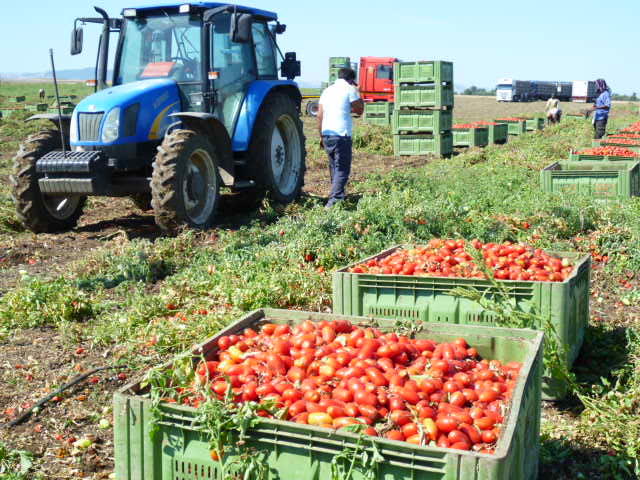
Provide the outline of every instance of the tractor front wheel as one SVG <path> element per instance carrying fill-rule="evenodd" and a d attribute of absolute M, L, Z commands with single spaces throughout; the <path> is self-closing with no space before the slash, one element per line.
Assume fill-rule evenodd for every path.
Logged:
<path fill-rule="evenodd" d="M 263 104 L 254 126 L 254 132 L 249 151 L 251 165 L 252 177 L 259 187 L 265 188 L 273 199 L 281 203 L 289 203 L 295 200 L 299 195 L 303 184 L 305 169 L 305 139 L 299 110 L 291 97 L 282 93 L 274 93 L 269 96 Z"/>
<path fill-rule="evenodd" d="M 79 218 L 82 214 L 86 200 L 85 196 L 74 195 L 64 196 L 53 196 L 42 194 L 40 190 L 38 181 L 39 177 L 36 171 L 36 162 L 47 153 L 62 148 L 59 131 L 53 130 L 44 130 L 29 137 L 21 146 L 14 159 L 14 172 L 10 179 L 12 184 L 12 195 L 16 208 L 17 217 L 26 228 L 35 233 L 48 233 L 69 230 L 76 226 Z"/>
<path fill-rule="evenodd" d="M 218 172 L 218 159 L 215 148 L 206 137 L 191 130 L 176 130 L 166 136 L 160 146 L 154 162 L 151 185 L 152 197 L 151 203 L 157 224 L 166 231 L 174 234 L 183 224 L 194 228 L 205 229 L 212 225 L 219 200 L 220 178 Z"/>

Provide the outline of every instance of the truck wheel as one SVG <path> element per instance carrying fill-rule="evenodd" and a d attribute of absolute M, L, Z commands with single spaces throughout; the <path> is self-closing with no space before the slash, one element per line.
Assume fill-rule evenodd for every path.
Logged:
<path fill-rule="evenodd" d="M 76 226 L 86 201 L 86 197 L 77 195 L 65 196 L 51 196 L 42 194 L 39 187 L 36 169 L 36 161 L 47 153 L 61 149 L 60 133 L 56 130 L 44 130 L 29 137 L 21 146 L 14 159 L 14 173 L 10 178 L 12 186 L 12 195 L 16 208 L 17 217 L 26 228 L 35 233 L 48 233 L 69 230 Z"/>
<path fill-rule="evenodd" d="M 216 150 L 206 137 L 190 130 L 176 130 L 166 136 L 160 146 L 154 162 L 151 185 L 152 195 L 151 202 L 157 224 L 166 231 L 174 234 L 183 224 L 200 229 L 206 229 L 212 225 L 219 200 L 220 182 Z"/>
<path fill-rule="evenodd" d="M 252 179 L 261 187 L 265 188 L 273 199 L 281 203 L 290 203 L 298 197 L 303 184 L 305 169 L 305 141 L 302 124 L 297 106 L 289 96 L 281 93 L 276 93 L 269 96 L 263 104 L 254 126 L 253 137 L 249 149 L 249 157 Z"/>
<path fill-rule="evenodd" d="M 306 111 L 307 115 L 315 117 L 317 117 L 319 108 L 319 104 L 318 101 L 312 100 L 314 101 L 309 101 L 306 105 Z"/>
<path fill-rule="evenodd" d="M 151 193 L 139 193 L 130 196 L 130 198 L 135 207 L 143 211 L 147 211 L 152 208 L 151 203 Z"/>

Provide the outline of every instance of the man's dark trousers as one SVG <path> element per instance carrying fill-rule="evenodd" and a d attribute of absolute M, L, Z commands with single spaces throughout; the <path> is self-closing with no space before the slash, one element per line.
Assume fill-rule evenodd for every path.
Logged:
<path fill-rule="evenodd" d="M 607 119 L 603 119 L 601 120 L 595 120 L 594 126 L 595 132 L 594 140 L 595 139 L 601 139 L 606 133 Z"/>
<path fill-rule="evenodd" d="M 325 150 L 329 158 L 329 166 L 332 183 L 332 187 L 327 206 L 330 206 L 345 198 L 345 188 L 349 178 L 352 160 L 352 138 L 349 136 L 323 136 L 323 142 Z"/>

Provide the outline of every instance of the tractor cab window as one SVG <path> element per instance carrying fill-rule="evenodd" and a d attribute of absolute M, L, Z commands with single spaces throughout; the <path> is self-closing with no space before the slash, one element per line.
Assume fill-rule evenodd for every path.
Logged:
<path fill-rule="evenodd" d="M 272 35 L 268 29 L 267 23 L 256 23 L 252 24 L 252 31 L 253 41 L 255 49 L 258 74 L 259 78 L 276 79 L 278 75 L 276 61 L 275 47 Z"/>
<path fill-rule="evenodd" d="M 213 105 L 213 113 L 223 122 L 232 137 L 235 128 L 235 124 L 246 94 L 249 84 L 257 78 L 257 73 L 252 45 L 248 43 L 236 43 L 231 40 L 230 31 L 231 14 L 221 14 L 216 16 L 211 28 L 210 46 L 211 56 L 211 70 L 214 74 L 212 82 L 212 88 L 215 92 L 215 105 Z"/>
<path fill-rule="evenodd" d="M 393 66 L 389 65 L 378 65 L 376 73 L 376 77 L 379 79 L 388 80 L 393 80 Z"/>
<path fill-rule="evenodd" d="M 122 84 L 150 78 L 172 78 L 180 83 L 201 82 L 201 22 L 192 19 L 187 15 L 164 15 L 127 19 L 123 31 L 124 37 L 119 67 L 116 79 L 116 84 Z"/>

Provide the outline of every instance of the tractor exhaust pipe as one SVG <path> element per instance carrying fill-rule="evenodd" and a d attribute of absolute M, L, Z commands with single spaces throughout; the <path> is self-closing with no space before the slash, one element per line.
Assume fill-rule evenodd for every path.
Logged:
<path fill-rule="evenodd" d="M 62 119 L 62 109 L 61 105 L 56 72 L 55 68 L 54 57 L 53 49 L 49 49 L 51 66 L 54 86 L 55 88 L 55 93 L 58 112 L 59 132 L 60 132 L 61 142 L 63 157 L 66 157 L 66 153 L 65 142 Z"/>
<path fill-rule="evenodd" d="M 107 75 L 108 59 L 109 47 L 110 25 L 110 20 L 106 11 L 98 7 L 94 7 L 95 11 L 101 15 L 104 19 L 100 45 L 98 66 L 97 67 L 97 89 L 101 90 L 107 87 Z"/>

